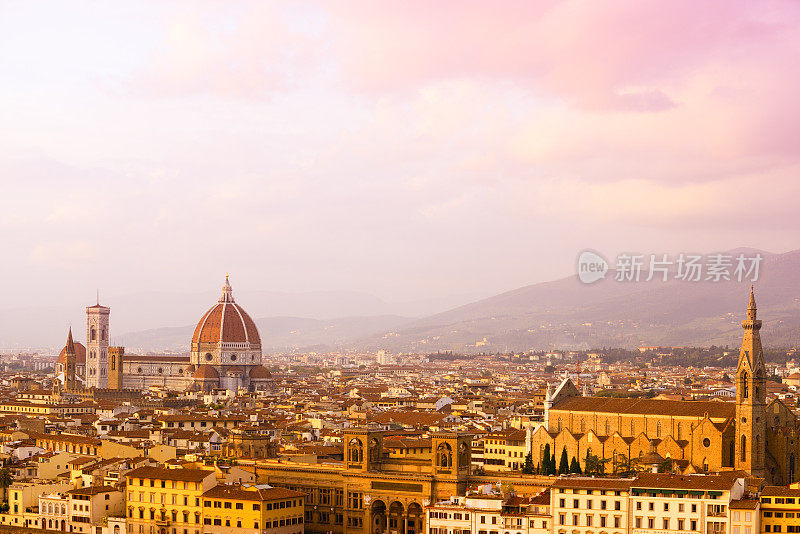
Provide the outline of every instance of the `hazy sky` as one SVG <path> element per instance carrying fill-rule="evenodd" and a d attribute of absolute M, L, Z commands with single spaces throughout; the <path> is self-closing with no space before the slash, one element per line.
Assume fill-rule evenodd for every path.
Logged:
<path fill-rule="evenodd" d="M 578 250 L 704 253 L 748 245 L 779 252 L 800 247 L 797 201 L 800 196 L 800 3 L 751 1 L 519 2 L 481 1 L 323 2 L 45 2 L 0 0 L 0 243 L 3 253 L 0 265 L 7 305 L 91 303 L 96 286 L 109 295 L 149 290 L 216 290 L 228 271 L 239 289 L 300 290 L 343 289 L 366 291 L 393 301 L 465 293 L 486 294 L 571 274 Z"/>

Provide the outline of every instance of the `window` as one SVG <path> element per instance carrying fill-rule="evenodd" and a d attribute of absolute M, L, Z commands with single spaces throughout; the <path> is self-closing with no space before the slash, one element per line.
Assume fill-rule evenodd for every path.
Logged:
<path fill-rule="evenodd" d="M 665 530 L 669 530 L 670 519 L 668 518 L 664 518 L 663 521 L 663 529 Z"/>
<path fill-rule="evenodd" d="M 654 527 L 654 518 L 648 518 L 648 529 L 653 529 Z"/>
<path fill-rule="evenodd" d="M 260 504 L 256 503 L 255 502 L 252 506 L 252 508 L 255 512 L 255 510 L 260 510 L 261 508 Z"/>
<path fill-rule="evenodd" d="M 669 503 L 667 502 L 665 502 L 663 506 L 664 512 L 669 511 Z"/>
<path fill-rule="evenodd" d="M 697 521 L 695 520 L 691 520 L 690 523 L 690 530 L 695 531 L 697 530 Z"/>
<path fill-rule="evenodd" d="M 235 509 L 240 510 L 244 509 L 243 508 L 243 503 L 238 502 L 236 503 L 235 504 Z"/>
<path fill-rule="evenodd" d="M 615 501 L 615 511 L 617 511 L 621 510 L 621 502 L 619 501 Z"/>
<path fill-rule="evenodd" d="M 586 517 L 586 526 L 591 528 L 593 520 L 593 516 L 591 514 L 587 514 Z"/>
<path fill-rule="evenodd" d="M 642 518 L 640 517 L 636 517 L 635 520 L 635 528 L 641 528 L 642 522 Z"/>

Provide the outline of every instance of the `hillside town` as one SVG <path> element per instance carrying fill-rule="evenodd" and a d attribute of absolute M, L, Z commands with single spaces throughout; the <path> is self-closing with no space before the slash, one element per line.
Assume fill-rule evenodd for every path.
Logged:
<path fill-rule="evenodd" d="M 795 532 L 800 528 L 800 480 L 795 461 L 800 451 L 797 399 L 800 369 L 791 351 L 765 361 L 754 290 L 744 308 L 740 349 L 641 347 L 637 351 L 535 352 L 460 357 L 454 354 L 261 354 L 259 330 L 235 298 L 227 277 L 218 302 L 201 315 L 186 355 L 137 355 L 109 344 L 111 310 L 98 303 L 86 308 L 86 340 L 80 343 L 70 327 L 59 355 L 4 354 L 0 400 L 1 528 L 111 534 L 129 533 L 194 534 L 215 532 L 465 534 L 684 532 L 739 534 Z M 690 366 L 688 353 L 720 365 Z M 687 367 L 664 363 L 681 354 Z"/>

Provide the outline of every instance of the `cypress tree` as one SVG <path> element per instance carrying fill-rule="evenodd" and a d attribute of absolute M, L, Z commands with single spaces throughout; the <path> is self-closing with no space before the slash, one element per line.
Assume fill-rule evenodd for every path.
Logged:
<path fill-rule="evenodd" d="M 581 468 L 575 456 L 573 456 L 573 457 L 570 464 L 570 470 L 569 468 L 570 473 L 575 474 L 580 474 L 582 473 Z"/>
<path fill-rule="evenodd" d="M 558 471 L 559 474 L 567 474 L 569 471 L 569 463 L 567 451 L 565 445 L 562 450 L 561 458 L 559 462 Z"/>

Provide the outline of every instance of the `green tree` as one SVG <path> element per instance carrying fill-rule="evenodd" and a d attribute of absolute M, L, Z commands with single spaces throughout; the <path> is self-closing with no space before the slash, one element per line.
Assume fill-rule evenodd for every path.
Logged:
<path fill-rule="evenodd" d="M 573 474 L 581 474 L 582 472 L 580 465 L 575 456 L 573 456 L 573 457 L 570 464 L 569 472 Z"/>
<path fill-rule="evenodd" d="M 588 449 L 585 460 L 585 468 L 584 473 L 588 476 L 603 476 L 605 472 L 605 463 L 608 461 L 605 459 L 600 459 L 598 456 L 591 454 Z"/>
<path fill-rule="evenodd" d="M 8 489 L 13 482 L 14 482 L 14 478 L 10 469 L 6 468 L 2 468 L 0 471 L 0 486 L 3 490 L 3 502 L 8 502 Z"/>
<path fill-rule="evenodd" d="M 543 454 L 542 465 L 542 474 L 547 476 L 551 474 L 550 469 L 550 445 L 546 444 L 544 448 Z"/>
<path fill-rule="evenodd" d="M 535 468 L 533 463 L 532 452 L 530 452 L 526 455 L 522 470 L 523 474 L 533 474 Z"/>
<path fill-rule="evenodd" d="M 569 463 L 567 451 L 565 445 L 562 450 L 561 458 L 560 459 L 558 469 L 558 474 L 567 474 L 569 471 Z"/>

